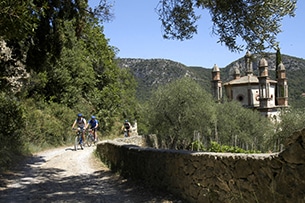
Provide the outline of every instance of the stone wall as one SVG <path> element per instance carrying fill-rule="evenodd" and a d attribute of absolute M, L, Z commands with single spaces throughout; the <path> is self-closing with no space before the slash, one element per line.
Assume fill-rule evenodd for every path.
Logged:
<path fill-rule="evenodd" d="M 97 151 L 100 156 L 102 161 L 107 164 L 109 168 L 127 178 L 139 179 L 153 186 L 169 191 L 182 199 L 186 202 L 196 203 L 223 202 L 258 202 L 267 203 L 289 202 L 298 203 L 305 202 L 305 129 L 293 134 L 287 141 L 285 145 L 285 150 L 280 153 L 266 154 L 242 154 L 220 153 L 210 153 L 170 150 L 164 150 L 149 148 L 142 148 L 136 145 L 116 141 L 106 141 L 98 144 Z M 141 140 L 141 135 L 136 137 Z"/>

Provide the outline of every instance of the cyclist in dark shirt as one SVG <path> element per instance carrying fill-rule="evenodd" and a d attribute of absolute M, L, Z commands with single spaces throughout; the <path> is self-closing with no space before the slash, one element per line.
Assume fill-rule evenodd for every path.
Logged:
<path fill-rule="evenodd" d="M 127 121 L 129 120 L 125 120 L 125 121 L 122 127 L 122 130 L 124 130 L 124 136 L 126 137 L 130 137 L 131 124 Z"/>
<path fill-rule="evenodd" d="M 90 129 L 94 130 L 93 131 L 94 140 L 96 143 L 97 139 L 97 131 L 96 133 L 99 124 L 98 121 L 95 116 L 91 116 L 91 120 L 89 120 L 87 125 L 86 128 L 87 129 L 90 124 Z"/>

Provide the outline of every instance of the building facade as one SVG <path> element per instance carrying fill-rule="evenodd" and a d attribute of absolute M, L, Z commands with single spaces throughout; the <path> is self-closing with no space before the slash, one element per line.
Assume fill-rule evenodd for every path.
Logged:
<path fill-rule="evenodd" d="M 288 107 L 288 87 L 286 75 L 286 71 L 283 63 L 280 63 L 277 69 L 277 80 L 270 79 L 268 72 L 268 64 L 267 60 L 263 58 L 259 61 L 258 68 L 258 76 L 254 75 L 252 66 L 251 55 L 248 51 L 245 56 L 245 66 L 246 72 L 244 76 L 241 76 L 240 71 L 240 67 L 236 66 L 234 71 L 233 80 L 223 83 L 222 83 L 220 75 L 220 70 L 215 64 L 212 70 L 212 93 L 216 101 L 220 102 L 224 95 L 229 100 L 235 100 L 241 103 L 243 107 L 257 110 L 264 116 L 273 118 L 277 119 L 282 109 Z"/>

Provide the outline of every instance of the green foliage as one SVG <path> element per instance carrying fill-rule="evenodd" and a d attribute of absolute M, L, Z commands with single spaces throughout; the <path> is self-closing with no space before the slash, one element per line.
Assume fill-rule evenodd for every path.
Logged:
<path fill-rule="evenodd" d="M 281 48 L 277 47 L 276 54 L 276 79 L 277 77 L 277 73 L 279 64 L 282 62 L 282 58 L 281 54 L 280 49 Z"/>
<path fill-rule="evenodd" d="M 115 62 L 116 49 L 109 45 L 98 20 L 95 16 L 105 17 L 110 14 L 109 5 L 105 1 L 101 1 L 99 6 L 94 10 L 87 7 L 87 1 L 24 1 L 18 5 L 12 2 L 0 0 L 0 5 L 5 9 L 0 11 L 0 15 L 5 17 L 0 19 L 2 29 L 0 33 L 4 39 L 9 39 L 9 44 L 13 51 L 14 62 L 26 58 L 26 67 L 30 77 L 24 84 L 21 92 L 6 91 L 19 98 L 18 102 L 4 93 L 0 96 L 1 104 L 0 120 L 4 129 L 0 134 L 1 140 L 5 147 L 0 150 L 0 166 L 7 165 L 12 160 L 10 155 L 21 153 L 27 148 L 32 152 L 47 148 L 71 143 L 74 133 L 70 130 L 78 112 L 83 113 L 86 119 L 95 114 L 100 122 L 100 129 L 103 134 L 112 132 L 114 124 L 127 116 L 130 120 L 137 118 L 135 94 L 136 83 L 133 77 L 127 69 L 120 69 Z M 26 20 L 28 24 L 20 27 L 20 32 L 24 31 L 24 35 L 19 33 L 10 33 L 10 28 L 14 31 L 14 24 L 9 24 L 10 19 L 18 26 Z M 8 19 L 7 11 L 12 11 L 21 18 Z M 35 11 L 34 8 L 39 8 L 39 12 Z M 10 4 L 14 7 L 9 8 Z"/>
<path fill-rule="evenodd" d="M 233 101 L 230 102 L 226 102 L 218 105 L 217 110 L 217 126 L 215 134 L 215 141 L 225 145 L 234 146 L 242 148 L 249 150 L 258 150 L 262 151 L 267 150 L 263 147 L 262 143 L 264 143 L 264 136 L 272 134 L 273 124 L 266 118 L 261 116 L 259 112 L 254 110 L 247 109 L 241 106 L 240 103 Z"/>
<path fill-rule="evenodd" d="M 38 20 L 38 15 L 44 14 L 41 12 L 44 5 L 40 5 L 40 7 L 35 6 L 33 0 L 14 1 L 8 0 L 0 0 L 0 35 L 6 40 L 15 39 L 22 40 L 30 35 L 34 34 L 34 31 L 37 27 Z"/>
<path fill-rule="evenodd" d="M 222 145 L 214 141 L 211 141 L 208 148 L 206 148 L 202 142 L 197 140 L 193 142 L 192 141 L 190 148 L 190 150 L 195 151 L 200 151 L 204 152 L 206 151 L 210 152 L 225 153 L 261 153 L 261 151 L 255 150 L 246 150 L 236 146 L 226 145 Z"/>
<path fill-rule="evenodd" d="M 270 146 L 267 143 L 266 137 L 273 135 L 274 124 L 266 118 L 261 116 L 259 112 L 244 108 L 237 102 L 225 102 L 217 105 L 212 99 L 210 94 L 205 92 L 195 81 L 189 78 L 183 78 L 164 86 L 160 86 L 153 94 L 147 106 L 147 110 L 142 111 L 146 113 L 147 121 L 145 123 L 149 126 L 148 133 L 157 134 L 161 147 L 177 149 L 189 149 L 202 150 L 205 148 L 209 149 L 212 140 L 223 145 L 235 147 L 236 151 L 240 148 L 249 151 L 268 151 Z M 232 149 L 225 149 L 228 151 Z"/>
<path fill-rule="evenodd" d="M 70 109 L 63 105 L 58 104 L 52 102 L 46 103 L 42 101 L 36 101 L 29 99 L 24 103 L 25 111 L 25 120 L 26 128 L 23 132 L 26 141 L 32 152 L 36 149 L 40 149 L 53 146 L 59 146 L 68 142 L 71 141 L 71 134 L 70 129 L 74 120 L 76 116 L 74 112 Z"/>
<path fill-rule="evenodd" d="M 26 152 L 24 145 L 24 137 L 23 130 L 25 125 L 24 120 L 24 116 L 23 109 L 19 102 L 13 97 L 2 92 L 0 94 L 0 122 L 1 126 L 0 137 L 1 144 L 0 153 L 0 169 L 6 168 L 11 165 L 15 157 L 20 155 Z"/>
<path fill-rule="evenodd" d="M 245 150 L 241 148 L 235 146 L 223 145 L 218 144 L 220 143 L 214 142 L 212 141 L 209 149 L 208 150 L 208 151 L 213 152 L 231 153 L 261 153 L 260 151 L 254 150 Z"/>
<path fill-rule="evenodd" d="M 275 133 L 270 136 L 265 137 L 267 138 L 266 143 L 270 150 L 273 151 L 281 151 L 283 148 L 283 144 L 286 138 L 290 136 L 295 132 L 299 130 L 304 128 L 305 112 L 304 108 L 292 108 L 292 107 L 284 111 L 283 110 L 281 117 L 281 121 L 276 123 L 275 129 Z"/>
<path fill-rule="evenodd" d="M 203 143 L 200 141 L 196 140 L 192 142 L 190 148 L 190 150 L 195 151 L 206 151 L 206 150 Z"/>
<path fill-rule="evenodd" d="M 215 120 L 215 114 L 214 103 L 210 95 L 203 88 L 190 78 L 184 78 L 176 81 L 162 87 L 159 87 L 157 91 L 153 93 L 151 100 L 150 99 L 147 114 L 151 132 L 158 135 L 159 140 L 162 140 L 165 147 L 176 149 L 185 149 L 192 141 L 194 131 L 198 131 L 203 134 L 210 135 L 212 130 L 211 129 Z"/>
<path fill-rule="evenodd" d="M 267 48 L 275 48 L 277 45 L 276 38 L 277 34 L 281 32 L 280 28 L 283 17 L 288 15 L 293 17 L 296 6 L 296 1 L 292 0 L 273 1 L 257 0 L 224 0 L 214 1 L 192 0 L 159 0 L 157 11 L 163 27 L 165 38 L 170 38 L 182 40 L 192 38 L 193 34 L 197 34 L 197 27 L 196 23 L 200 17 L 196 13 L 196 8 L 205 9 L 209 11 L 213 25 L 213 33 L 219 36 L 219 42 L 224 44 L 232 51 L 250 50 L 259 52 L 264 50 Z M 240 40 L 246 43 L 246 47 L 239 43 Z"/>

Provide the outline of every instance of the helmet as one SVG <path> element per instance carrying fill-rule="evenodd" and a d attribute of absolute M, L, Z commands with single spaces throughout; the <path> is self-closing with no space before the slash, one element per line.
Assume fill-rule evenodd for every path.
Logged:
<path fill-rule="evenodd" d="M 82 117 L 82 114 L 80 113 L 76 115 L 79 117 Z"/>
<path fill-rule="evenodd" d="M 125 120 L 125 122 L 128 122 L 128 120 Z"/>
<path fill-rule="evenodd" d="M 93 119 L 97 118 L 95 116 L 91 116 L 92 120 Z"/>

